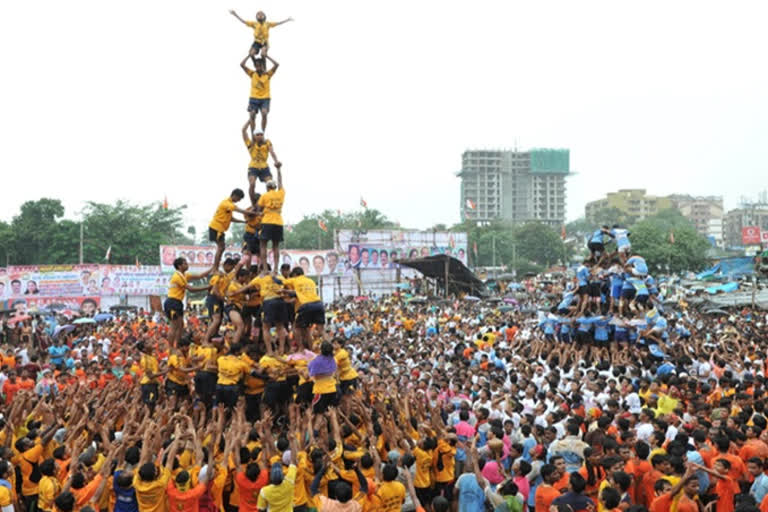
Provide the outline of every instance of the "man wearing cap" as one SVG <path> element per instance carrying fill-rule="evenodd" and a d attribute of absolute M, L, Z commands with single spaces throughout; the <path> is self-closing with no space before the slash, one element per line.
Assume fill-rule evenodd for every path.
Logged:
<path fill-rule="evenodd" d="M 253 124 L 250 119 L 242 128 L 242 137 L 251 158 L 248 171 L 248 180 L 250 185 L 253 185 L 257 179 L 262 182 L 266 182 L 272 178 L 271 172 L 268 165 L 268 157 L 271 156 L 276 168 L 280 168 L 282 164 L 278 159 L 276 155 L 272 144 L 270 140 L 265 138 L 263 129 L 259 128 L 253 128 Z M 252 131 L 249 137 L 248 131 L 249 125 Z"/>
<path fill-rule="evenodd" d="M 283 240 L 283 219 L 281 214 L 285 199 L 285 190 L 283 187 L 281 169 L 277 166 L 277 182 L 270 180 L 266 183 L 267 188 L 267 192 L 260 197 L 258 201 L 258 205 L 263 211 L 262 224 L 260 238 L 260 261 L 262 268 L 262 274 L 266 274 L 267 250 L 268 243 L 271 242 L 272 246 L 273 263 L 276 265 L 280 260 L 280 256 L 279 252 L 280 244 Z M 276 266 L 272 268 L 276 270 Z"/>

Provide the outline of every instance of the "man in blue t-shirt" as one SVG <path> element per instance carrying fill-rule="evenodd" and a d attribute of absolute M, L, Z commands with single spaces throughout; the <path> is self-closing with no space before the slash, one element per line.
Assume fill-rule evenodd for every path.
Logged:
<path fill-rule="evenodd" d="M 610 237 L 610 231 L 607 225 L 603 225 L 600 229 L 593 232 L 588 241 L 587 247 L 590 251 L 592 261 L 598 263 L 605 249 L 606 237 Z"/>
<path fill-rule="evenodd" d="M 67 347 L 62 344 L 61 340 L 57 338 L 52 346 L 48 347 L 48 352 L 50 357 L 50 361 L 53 366 L 60 367 L 63 363 L 65 357 L 69 350 Z"/>

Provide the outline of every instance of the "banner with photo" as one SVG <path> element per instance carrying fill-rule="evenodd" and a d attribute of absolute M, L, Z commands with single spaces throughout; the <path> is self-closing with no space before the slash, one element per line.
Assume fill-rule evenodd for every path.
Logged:
<path fill-rule="evenodd" d="M 281 250 L 279 266 L 286 263 L 292 268 L 296 266 L 301 266 L 305 274 L 311 276 L 343 274 L 349 267 L 345 266 L 346 254 L 340 256 L 339 251 L 329 250 Z M 163 273 L 172 273 L 174 269 L 173 263 L 176 258 L 183 258 L 189 263 L 189 272 L 196 273 L 205 271 L 212 265 L 215 255 L 215 246 L 160 246 L 160 266 Z M 241 245 L 225 247 L 221 262 L 231 257 L 242 258 Z M 267 261 L 271 268 L 275 267 L 271 251 L 269 251 Z"/>
<path fill-rule="evenodd" d="M 98 312 L 101 302 L 100 296 L 76 297 L 54 297 L 26 296 L 22 297 L 8 299 L 1 302 L 4 310 L 14 310 L 19 314 L 25 314 L 29 311 L 36 310 L 41 310 L 49 307 L 58 311 L 65 310 L 70 310 L 82 313 L 88 315 Z"/>
<path fill-rule="evenodd" d="M 0 268 L 0 300 L 7 298 L 38 297 L 82 297 L 124 295 L 147 295 L 164 294 L 167 287 L 166 280 L 158 266 L 104 265 L 42 265 L 10 266 L 6 268 Z"/>
<path fill-rule="evenodd" d="M 376 230 L 361 232 L 350 230 L 339 230 L 337 234 L 337 243 L 339 250 L 345 254 L 350 266 L 357 268 L 392 268 L 394 259 L 408 259 L 443 254 L 452 256 L 467 265 L 467 233 L 453 232 L 388 230 Z"/>

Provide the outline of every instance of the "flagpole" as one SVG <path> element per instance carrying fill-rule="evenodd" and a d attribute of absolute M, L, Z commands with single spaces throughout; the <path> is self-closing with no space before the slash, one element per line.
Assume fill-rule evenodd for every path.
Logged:
<path fill-rule="evenodd" d="M 84 232 L 83 223 L 82 220 L 80 224 L 79 245 L 79 264 L 82 265 L 83 263 L 83 248 Z"/>

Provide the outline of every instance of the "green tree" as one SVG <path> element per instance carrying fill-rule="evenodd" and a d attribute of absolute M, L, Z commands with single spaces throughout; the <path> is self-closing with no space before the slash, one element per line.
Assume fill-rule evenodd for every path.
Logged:
<path fill-rule="evenodd" d="M 164 209 L 159 204 L 137 205 L 118 200 L 115 204 L 88 202 L 83 211 L 84 233 L 84 261 L 92 263 L 103 262 L 107 250 L 111 245 L 112 250 L 111 263 L 116 264 L 133 264 L 137 258 L 143 262 L 156 261 L 158 257 L 158 246 L 166 244 L 189 244 L 194 242 L 183 233 L 182 210 L 186 207 Z"/>
<path fill-rule="evenodd" d="M 50 262 L 49 255 L 51 248 L 50 238 L 56 233 L 58 219 L 64 215 L 64 207 L 59 199 L 43 198 L 35 201 L 28 201 L 22 204 L 19 215 L 14 217 L 10 226 L 10 244 L 8 249 L 11 264 L 40 264 Z M 77 248 L 77 237 L 71 243 Z"/>
<path fill-rule="evenodd" d="M 615 207 L 608 207 L 602 209 L 595 213 L 595 216 L 585 219 L 593 225 L 593 230 L 603 225 L 613 226 L 615 224 L 623 225 L 624 226 L 633 224 L 637 219 L 629 215 L 625 212 Z"/>
<path fill-rule="evenodd" d="M 301 221 L 292 226 L 292 230 L 285 233 L 285 247 L 289 249 L 318 249 L 327 250 L 335 248 L 334 231 L 344 229 L 354 230 L 363 233 L 368 230 L 381 229 L 391 229 L 398 226 L 379 211 L 375 209 L 366 209 L 360 212 L 346 213 L 339 214 L 339 211 L 326 210 L 321 213 L 304 216 Z M 326 227 L 327 231 L 321 230 L 320 223 Z"/>
<path fill-rule="evenodd" d="M 710 246 L 709 241 L 697 232 L 693 225 L 675 209 L 665 210 L 634 225 L 631 229 L 631 238 L 633 251 L 643 256 L 652 271 L 665 271 L 670 270 L 674 272 L 699 270 L 707 264 L 706 254 Z"/>
<path fill-rule="evenodd" d="M 547 267 L 564 260 L 564 248 L 562 240 L 559 234 L 550 227 L 542 223 L 532 222 L 519 226 L 515 231 L 514 237 L 517 248 L 517 255 L 523 259 L 541 266 Z"/>

